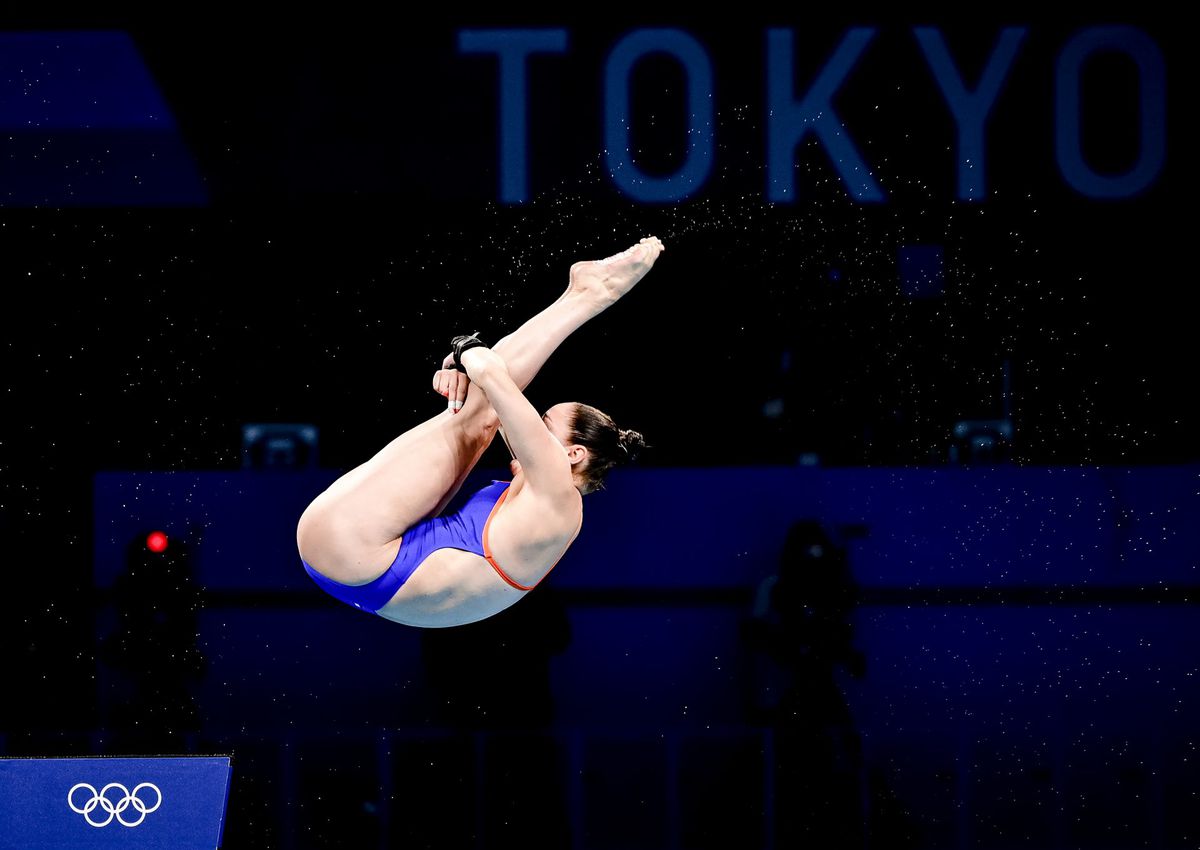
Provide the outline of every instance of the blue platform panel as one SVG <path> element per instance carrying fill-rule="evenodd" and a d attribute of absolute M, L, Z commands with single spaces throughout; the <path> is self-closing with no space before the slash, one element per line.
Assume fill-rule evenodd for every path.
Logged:
<path fill-rule="evenodd" d="M 220 847 L 231 776 L 230 757 L 167 757 L 163 758 L 138 758 L 0 759 L 0 848 L 41 848 L 45 850 L 96 848 L 160 848 L 164 850 L 210 850 Z"/>

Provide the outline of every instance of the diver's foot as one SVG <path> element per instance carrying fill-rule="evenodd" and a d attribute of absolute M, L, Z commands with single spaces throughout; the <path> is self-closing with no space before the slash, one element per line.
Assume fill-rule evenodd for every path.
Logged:
<path fill-rule="evenodd" d="M 630 290 L 650 269 L 665 247 L 657 237 L 651 236 L 644 238 L 626 250 L 601 260 L 576 262 L 570 268 L 568 288 L 566 294 L 576 294 L 593 299 L 603 307 L 613 303 Z"/>

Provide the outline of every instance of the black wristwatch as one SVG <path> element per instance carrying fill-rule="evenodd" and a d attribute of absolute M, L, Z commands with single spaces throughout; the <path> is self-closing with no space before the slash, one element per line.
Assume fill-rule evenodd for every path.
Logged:
<path fill-rule="evenodd" d="M 475 347 L 487 347 L 480 339 L 479 341 L 477 333 L 470 335 L 460 335 L 455 337 L 452 341 L 453 352 L 455 368 L 459 371 L 465 373 L 466 369 L 461 365 L 461 354 L 465 351 Z"/>

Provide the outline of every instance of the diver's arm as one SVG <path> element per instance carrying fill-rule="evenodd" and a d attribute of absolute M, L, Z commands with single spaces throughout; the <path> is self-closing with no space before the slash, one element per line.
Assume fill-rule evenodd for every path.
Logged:
<path fill-rule="evenodd" d="M 524 396 L 509 374 L 504 360 L 492 350 L 476 346 L 462 353 L 460 359 L 474 387 L 484 392 L 499 419 L 506 443 L 526 475 L 527 486 L 544 495 L 566 494 L 575 491 L 570 465 L 563 447 L 550 431 L 536 410 Z"/>

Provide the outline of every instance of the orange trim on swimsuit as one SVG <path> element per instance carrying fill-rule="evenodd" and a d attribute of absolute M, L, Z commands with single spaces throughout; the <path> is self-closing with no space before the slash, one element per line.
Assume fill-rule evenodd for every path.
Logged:
<path fill-rule="evenodd" d="M 485 524 L 482 536 L 482 541 L 485 557 L 504 581 L 515 588 L 524 591 L 532 590 L 540 581 L 545 579 L 545 575 L 532 586 L 525 586 L 516 582 L 505 573 L 494 560 L 488 541 L 488 533 L 491 522 L 501 504 L 510 492 L 507 487 L 493 507 Z M 571 540 L 563 550 L 547 572 L 546 576 L 554 568 L 569 547 Z"/>

